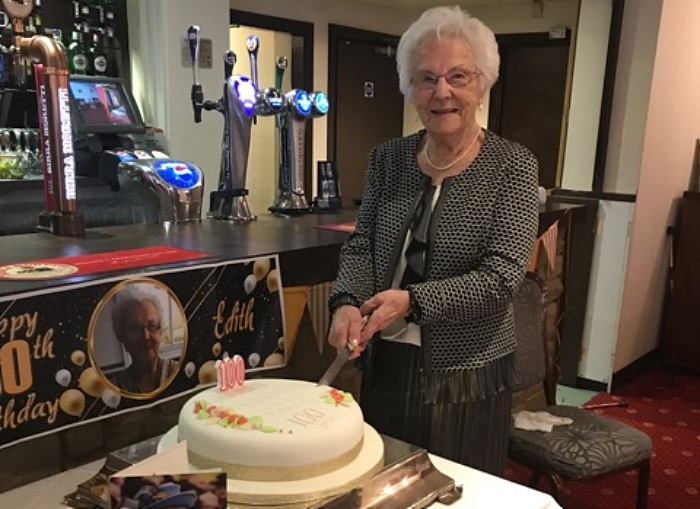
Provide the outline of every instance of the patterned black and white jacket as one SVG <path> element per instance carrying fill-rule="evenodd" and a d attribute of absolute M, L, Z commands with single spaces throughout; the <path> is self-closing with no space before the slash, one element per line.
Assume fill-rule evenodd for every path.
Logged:
<path fill-rule="evenodd" d="M 430 244 L 426 255 L 427 281 L 411 286 L 414 303 L 415 322 L 420 325 L 423 350 L 423 369 L 430 372 L 479 369 L 512 352 L 516 346 L 511 301 L 524 276 L 536 236 L 538 223 L 538 169 L 536 159 L 528 149 L 488 131 L 480 152 L 467 169 L 456 176 L 445 179 L 430 224 Z M 416 165 L 417 148 L 425 130 L 386 142 L 372 149 L 355 232 L 350 235 L 342 247 L 337 278 L 329 299 L 330 304 L 340 295 L 349 295 L 362 302 L 378 292 L 390 287 L 420 190 L 427 178 Z"/>

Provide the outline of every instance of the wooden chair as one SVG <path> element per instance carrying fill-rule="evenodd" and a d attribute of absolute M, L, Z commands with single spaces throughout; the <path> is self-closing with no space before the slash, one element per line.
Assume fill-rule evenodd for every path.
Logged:
<path fill-rule="evenodd" d="M 569 425 L 557 426 L 550 432 L 532 431 L 517 429 L 512 425 L 509 443 L 509 459 L 528 468 L 534 473 L 529 482 L 530 487 L 536 487 L 542 476 L 546 477 L 550 484 L 553 496 L 562 506 L 563 480 L 584 481 L 619 472 L 634 469 L 638 469 L 638 481 L 636 509 L 646 509 L 650 472 L 650 460 L 652 453 L 652 442 L 648 435 L 633 427 L 587 410 L 572 406 L 556 405 L 554 400 L 556 379 L 552 374 L 552 361 L 548 358 L 544 327 L 544 287 L 541 280 L 530 272 L 513 300 L 517 343 L 515 357 L 520 386 L 515 390 L 522 390 L 537 384 L 543 384 L 547 407 L 539 409 L 554 415 L 571 418 L 574 422 Z"/>

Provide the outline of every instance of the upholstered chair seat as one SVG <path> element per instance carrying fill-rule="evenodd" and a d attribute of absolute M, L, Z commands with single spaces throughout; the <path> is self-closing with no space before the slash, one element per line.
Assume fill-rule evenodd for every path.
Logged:
<path fill-rule="evenodd" d="M 581 480 L 633 467 L 652 455 L 652 444 L 648 435 L 632 427 L 615 420 L 599 415 L 592 411 L 569 406 L 554 405 L 546 407 L 542 410 L 554 415 L 573 419 L 573 424 L 562 426 L 554 426 L 551 432 L 532 431 L 512 428 L 508 455 L 516 462 L 543 470 L 554 470 L 564 477 L 573 480 Z"/>

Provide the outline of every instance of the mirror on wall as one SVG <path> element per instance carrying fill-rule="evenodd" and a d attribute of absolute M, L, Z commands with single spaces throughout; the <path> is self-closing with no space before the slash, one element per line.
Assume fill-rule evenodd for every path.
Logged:
<path fill-rule="evenodd" d="M 561 143 L 558 187 L 568 190 L 602 192 L 607 152 L 607 143 L 618 50 L 624 4 L 624 0 L 586 0 L 580 2 L 572 58 L 573 66 L 570 75 L 568 109 L 564 118 L 564 135 Z"/>

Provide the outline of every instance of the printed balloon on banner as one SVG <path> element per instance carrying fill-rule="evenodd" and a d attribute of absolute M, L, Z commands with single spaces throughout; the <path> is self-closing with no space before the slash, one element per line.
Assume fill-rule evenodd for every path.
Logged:
<path fill-rule="evenodd" d="M 244 281 L 244 289 L 246 293 L 247 294 L 248 294 L 252 293 L 256 286 L 258 282 L 258 279 L 255 274 L 249 274 Z"/>
<path fill-rule="evenodd" d="M 105 388 L 102 393 L 100 397 L 101 399 L 107 407 L 114 409 L 118 408 L 119 404 L 121 400 L 121 396 L 119 394 L 108 388 Z"/>
<path fill-rule="evenodd" d="M 264 259 L 259 259 L 254 262 L 253 267 L 253 272 L 257 280 L 262 280 L 267 275 L 270 270 L 270 258 L 262 258 Z"/>
<path fill-rule="evenodd" d="M 254 368 L 258 366 L 260 362 L 260 355 L 257 353 L 251 353 L 248 358 L 248 364 L 252 367 Z"/>
<path fill-rule="evenodd" d="M 102 377 L 94 367 L 88 367 L 80 375 L 78 383 L 80 389 L 87 394 L 98 399 L 106 387 L 105 379 Z"/>
<path fill-rule="evenodd" d="M 267 287 L 270 293 L 273 293 L 279 290 L 279 278 L 277 270 L 273 270 L 268 273 L 267 280 Z"/>
<path fill-rule="evenodd" d="M 67 387 L 70 385 L 72 378 L 71 372 L 64 368 L 57 371 L 55 377 L 56 382 L 63 387 Z"/>
<path fill-rule="evenodd" d="M 77 366 L 82 367 L 84 364 L 86 359 L 85 352 L 81 350 L 76 350 L 71 353 L 71 362 Z"/>
<path fill-rule="evenodd" d="M 284 364 L 284 358 L 282 354 L 277 352 L 271 354 L 265 359 L 264 366 L 267 367 L 272 367 L 279 366 Z"/>
<path fill-rule="evenodd" d="M 71 416 L 80 417 L 85 407 L 85 398 L 83 393 L 76 389 L 68 389 L 60 395 L 59 404 L 62 411 Z"/>
<path fill-rule="evenodd" d="M 203 385 L 215 383 L 217 378 L 215 360 L 211 360 L 204 363 L 199 369 L 198 376 L 199 384 L 203 384 Z"/>

